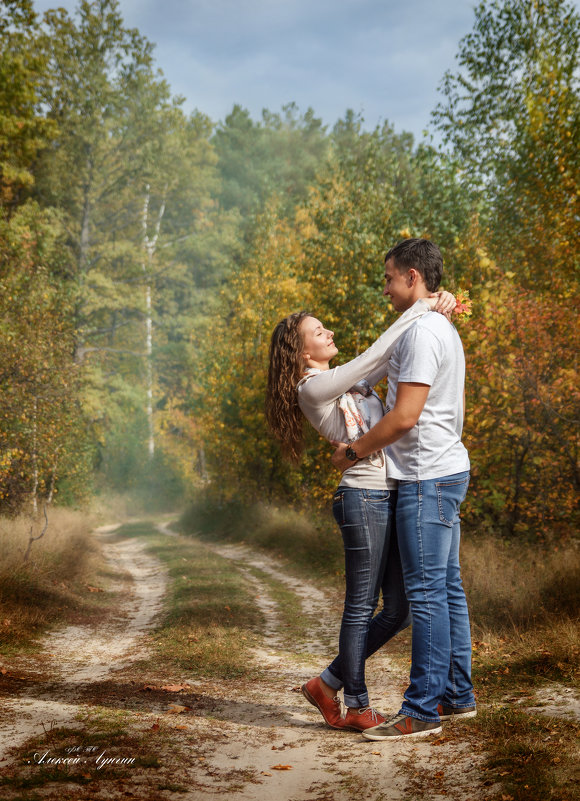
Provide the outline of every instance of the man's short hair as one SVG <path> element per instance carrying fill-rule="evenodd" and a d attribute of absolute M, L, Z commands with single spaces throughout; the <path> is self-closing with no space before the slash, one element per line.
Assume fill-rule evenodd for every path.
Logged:
<path fill-rule="evenodd" d="M 385 263 L 392 258 L 396 268 L 402 273 L 408 272 L 412 268 L 416 269 L 421 275 L 428 290 L 433 293 L 438 289 L 443 271 L 443 258 L 438 246 L 429 240 L 421 238 L 409 238 L 400 242 L 388 251 L 385 257 Z"/>

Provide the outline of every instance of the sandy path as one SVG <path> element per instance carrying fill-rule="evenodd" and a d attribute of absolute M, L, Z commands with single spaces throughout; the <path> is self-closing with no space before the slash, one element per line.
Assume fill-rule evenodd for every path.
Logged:
<path fill-rule="evenodd" d="M 31 687 L 32 694 L 0 699 L 0 762 L 4 761 L 8 751 L 33 736 L 58 725 L 74 726 L 75 717 L 84 707 L 75 701 L 82 686 L 102 680 L 114 671 L 129 664 L 139 652 L 140 638 L 152 626 L 155 616 L 160 612 L 166 585 L 165 571 L 158 560 L 146 552 L 144 544 L 137 539 L 128 539 L 111 543 L 108 535 L 115 532 L 119 525 L 98 528 L 95 533 L 103 542 L 105 556 L 115 576 L 107 589 L 118 592 L 121 600 L 114 617 L 109 619 L 106 625 L 98 628 L 91 626 L 69 626 L 50 635 L 38 660 L 42 667 L 42 679 Z M 34 661 L 29 658 L 17 658 L 5 664 L 15 674 L 19 669 L 34 670 Z"/>
<path fill-rule="evenodd" d="M 129 793 L 143 801 L 178 798 L 187 801 L 213 801 L 224 792 L 233 801 L 344 801 L 363 796 L 369 801 L 421 798 L 482 799 L 478 765 L 480 758 L 442 736 L 419 742 L 370 743 L 357 733 L 329 730 L 316 709 L 307 703 L 299 691 L 300 685 L 324 668 L 333 656 L 340 621 L 335 599 L 329 599 L 319 588 L 290 576 L 276 561 L 238 545 L 209 546 L 219 555 L 230 560 L 253 595 L 265 621 L 257 633 L 261 641 L 252 654 L 262 677 L 257 682 L 237 681 L 222 683 L 190 680 L 186 670 L 180 679 L 191 686 L 176 698 L 150 697 L 134 718 L 141 731 L 161 718 L 170 738 L 159 756 L 163 772 L 181 785 L 178 794 L 145 790 L 136 772 Z M 99 628 L 72 626 L 50 636 L 40 663 L 44 671 L 40 681 L 16 699 L 0 698 L 0 764 L 6 766 L 12 748 L 54 726 L 74 726 L 77 715 L 87 710 L 86 698 L 99 697 L 98 681 L 122 681 L 121 667 L 131 668 L 132 661 L 145 654 L 143 638 L 161 609 L 165 587 L 165 572 L 137 538 L 111 542 L 109 536 L 116 527 L 106 527 L 97 532 L 116 577 L 111 589 L 118 590 L 122 600 L 113 618 Z M 391 713 L 398 709 L 407 678 L 382 652 L 369 660 L 367 676 L 373 704 L 382 712 Z M 296 614 L 306 624 L 307 634 L 299 643 L 288 642 L 283 617 L 270 591 L 270 579 L 294 593 Z M 193 711 L 176 716 L 167 715 L 170 702 L 182 704 Z M 125 791 L 109 789 L 107 798 L 122 798 Z M 163 523 L 157 529 L 165 535 L 177 536 Z M 21 659 L 21 667 L 30 670 L 31 659 Z M 19 669 L 18 659 L 9 665 L 12 674 Z"/>
<path fill-rule="evenodd" d="M 326 801 L 330 799 L 340 801 L 362 796 L 370 801 L 410 799 L 412 785 L 426 775 L 437 775 L 437 792 L 431 788 L 430 798 L 475 799 L 479 759 L 455 744 L 452 751 L 441 736 L 422 741 L 390 743 L 370 743 L 357 733 L 335 731 L 326 727 L 318 711 L 307 703 L 299 691 L 299 686 L 320 671 L 334 655 L 333 648 L 337 641 L 339 621 L 334 611 L 329 615 L 329 600 L 319 589 L 288 575 L 275 562 L 242 546 L 211 546 L 220 555 L 231 560 L 256 591 L 265 622 L 262 646 L 255 651 L 256 659 L 267 671 L 268 679 L 257 687 L 245 687 L 242 698 L 236 685 L 235 692 L 202 682 L 194 684 L 196 693 L 206 694 L 218 702 L 211 725 L 202 716 L 189 724 L 198 734 L 195 753 L 198 764 L 195 774 L 190 776 L 190 790 L 185 797 L 190 801 L 209 801 L 222 791 L 239 801 Z M 309 620 L 309 638 L 291 650 L 284 646 L 279 615 L 266 583 L 249 571 L 253 567 L 282 583 L 296 594 L 297 612 Z M 384 653 L 369 660 L 368 681 L 374 705 L 387 714 L 398 710 L 406 679 Z M 275 765 L 291 766 L 286 770 L 276 770 Z M 454 765 L 446 775 L 450 759 Z M 232 781 L 238 782 L 232 793 Z"/>

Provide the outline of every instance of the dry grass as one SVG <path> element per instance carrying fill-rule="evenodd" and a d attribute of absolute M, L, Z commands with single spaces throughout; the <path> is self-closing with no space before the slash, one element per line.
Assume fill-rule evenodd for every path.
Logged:
<path fill-rule="evenodd" d="M 37 536 L 44 528 L 44 518 L 35 522 L 27 517 L 12 519 L 0 518 L 0 653 L 6 653 L 16 642 L 20 645 L 30 642 L 50 625 L 66 620 L 78 619 L 79 615 L 98 609 L 99 601 L 89 589 L 94 582 L 100 564 L 97 550 L 89 536 L 95 521 L 91 516 L 79 511 L 55 508 L 48 512 L 48 526 L 43 537 L 33 544 L 29 559 L 24 562 L 30 534 Z"/>
<path fill-rule="evenodd" d="M 33 545 L 31 559 L 38 569 L 43 569 L 58 556 L 62 556 L 75 541 L 82 540 L 84 543 L 95 524 L 95 518 L 80 511 L 62 508 L 52 508 L 47 512 L 48 520 L 48 527 L 44 536 Z M 27 547 L 30 531 L 36 537 L 44 527 L 45 520 L 42 515 L 34 522 L 28 515 L 15 518 L 0 518 L 0 560 L 2 575 L 20 566 Z"/>
<path fill-rule="evenodd" d="M 488 536 L 477 538 L 473 536 L 464 538 L 461 558 L 463 579 L 468 597 L 472 620 L 476 629 L 475 634 L 483 634 L 489 630 L 502 634 L 520 634 L 536 627 L 544 627 L 546 623 L 577 617 L 580 610 L 580 550 L 577 543 L 571 542 L 552 547 L 532 546 L 526 543 L 511 542 Z"/>
<path fill-rule="evenodd" d="M 344 563 L 343 547 L 340 533 L 329 510 L 322 513 L 314 508 L 312 515 L 290 508 L 257 503 L 250 506 L 239 502 L 220 504 L 211 500 L 202 499 L 190 505 L 179 521 L 179 528 L 185 534 L 191 534 L 212 540 L 244 542 L 253 547 L 265 550 L 276 557 L 287 561 L 289 565 L 303 575 L 318 580 L 343 575 Z"/>
<path fill-rule="evenodd" d="M 472 533 L 463 537 L 461 561 L 464 584 L 468 597 L 475 635 L 480 639 L 489 630 L 501 633 L 521 632 L 544 624 L 554 618 L 577 618 L 580 608 L 580 544 L 574 541 L 552 546 L 531 544 Z M 221 505 L 211 500 L 201 499 L 190 506 L 179 522 L 182 531 L 210 539 L 239 541 L 264 550 L 286 561 L 291 568 L 306 576 L 317 580 L 342 579 L 344 564 L 343 548 L 340 534 L 329 509 L 305 511 L 256 503 L 250 506 L 237 502 Z"/>

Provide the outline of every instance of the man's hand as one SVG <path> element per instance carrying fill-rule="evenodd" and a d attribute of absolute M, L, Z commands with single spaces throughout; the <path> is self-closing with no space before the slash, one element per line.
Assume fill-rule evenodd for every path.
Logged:
<path fill-rule="evenodd" d="M 414 427 L 419 419 L 428 396 L 430 385 L 414 382 L 399 382 L 397 390 L 397 394 L 394 409 L 389 412 L 365 434 L 351 444 L 359 459 L 363 459 L 371 454 L 398 440 Z M 343 455 L 348 445 L 335 441 L 331 441 L 336 449 L 330 458 L 335 467 L 343 471 L 354 464 Z"/>
<path fill-rule="evenodd" d="M 332 445 L 336 446 L 336 450 L 332 453 L 331 460 L 333 465 L 342 472 L 355 463 L 351 460 L 347 459 L 345 455 L 347 444 L 337 441 L 331 441 Z"/>

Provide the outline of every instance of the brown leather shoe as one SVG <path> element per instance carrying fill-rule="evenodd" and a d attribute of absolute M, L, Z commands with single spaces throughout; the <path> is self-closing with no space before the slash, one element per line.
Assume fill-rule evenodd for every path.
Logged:
<path fill-rule="evenodd" d="M 321 686 L 321 681 L 319 677 L 315 677 L 302 686 L 301 690 L 306 699 L 312 704 L 318 708 L 328 726 L 332 728 L 340 729 L 344 728 L 343 721 L 341 714 L 341 708 L 340 699 L 336 696 L 332 699 L 325 695 Z"/>
<path fill-rule="evenodd" d="M 348 730 L 363 731 L 367 729 L 375 727 L 385 722 L 386 718 L 370 706 L 358 709 L 356 708 L 348 708 L 345 716 L 342 720 L 342 728 Z"/>

